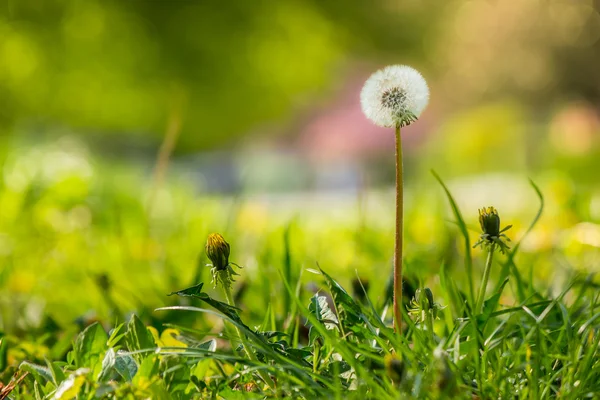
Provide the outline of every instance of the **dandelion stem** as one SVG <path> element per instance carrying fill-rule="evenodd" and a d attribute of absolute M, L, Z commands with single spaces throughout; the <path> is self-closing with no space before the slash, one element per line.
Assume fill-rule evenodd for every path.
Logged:
<path fill-rule="evenodd" d="M 434 310 L 428 308 L 426 312 L 427 314 L 425 319 L 428 332 L 432 341 L 434 341 L 435 337 L 434 332 Z"/>
<path fill-rule="evenodd" d="M 482 308 L 484 300 L 488 282 L 491 270 L 492 261 L 496 243 L 492 243 L 489 247 L 489 252 L 487 258 L 482 282 L 480 287 L 477 301 L 475 310 L 476 314 L 480 314 L 482 312 Z"/>
<path fill-rule="evenodd" d="M 250 349 L 249 345 L 244 336 L 237 325 L 234 324 L 234 327 L 239 340 L 241 341 L 244 350 L 248 358 L 252 361 L 259 362 L 254 352 Z M 231 306 L 235 307 L 235 303 L 232 295 L 230 286 L 225 285 L 220 285 L 223 289 L 227 303 Z M 268 374 L 263 371 L 257 371 L 262 380 L 270 387 L 268 388 L 274 389 L 275 387 L 273 380 L 269 376 Z M 218 273 L 226 273 L 226 271 L 222 271 Z M 232 345 L 233 348 L 233 342 Z"/>
<path fill-rule="evenodd" d="M 403 249 L 403 173 L 402 150 L 401 133 L 400 126 L 398 123 L 396 127 L 396 203 L 395 239 L 394 262 L 394 288 L 393 292 L 394 318 L 394 326 L 396 331 L 400 336 L 402 333 L 402 271 Z"/>

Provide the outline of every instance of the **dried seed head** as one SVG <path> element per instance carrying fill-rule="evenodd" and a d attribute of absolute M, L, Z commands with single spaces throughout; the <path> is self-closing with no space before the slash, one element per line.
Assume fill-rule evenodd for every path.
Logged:
<path fill-rule="evenodd" d="M 366 117 L 379 126 L 386 127 L 406 126 L 418 119 L 420 115 L 427 105 L 429 98 L 429 90 L 426 82 L 420 73 L 411 67 L 400 65 L 392 65 L 376 72 L 367 80 L 361 92 L 361 106 Z"/>

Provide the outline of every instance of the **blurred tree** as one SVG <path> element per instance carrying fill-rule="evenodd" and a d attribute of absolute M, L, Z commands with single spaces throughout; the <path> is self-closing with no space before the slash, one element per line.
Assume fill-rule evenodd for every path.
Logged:
<path fill-rule="evenodd" d="M 361 54 L 373 57 L 394 53 L 393 62 L 423 55 L 422 39 L 434 27 L 435 15 L 417 1 L 408 1 L 402 7 L 386 0 L 368 2 L 336 0 L 324 2 L 315 0 L 210 2 L 206 1 L 87 0 L 83 1 L 55 0 L 4 0 L 0 7 L 0 123 L 6 126 L 24 120 L 38 124 L 62 124 L 92 133 L 100 134 L 116 146 L 125 138 L 138 135 L 141 140 L 160 140 L 171 108 L 181 96 L 186 99 L 185 116 L 179 150 L 190 150 L 230 142 L 232 137 L 244 133 L 266 121 L 286 119 L 294 109 L 309 106 L 312 92 L 322 93 L 333 83 L 352 55 Z"/>

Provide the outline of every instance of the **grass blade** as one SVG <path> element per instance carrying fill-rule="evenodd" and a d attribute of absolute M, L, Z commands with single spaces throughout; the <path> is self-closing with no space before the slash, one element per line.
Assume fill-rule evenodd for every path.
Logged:
<path fill-rule="evenodd" d="M 475 299 L 473 281 L 473 267 L 470 240 L 467 226 L 465 223 L 461 213 L 451 193 L 439 175 L 432 169 L 432 174 L 442 187 L 448 199 L 460 231 L 465 241 L 465 269 L 467 274 L 469 294 L 471 303 L 474 304 Z"/>

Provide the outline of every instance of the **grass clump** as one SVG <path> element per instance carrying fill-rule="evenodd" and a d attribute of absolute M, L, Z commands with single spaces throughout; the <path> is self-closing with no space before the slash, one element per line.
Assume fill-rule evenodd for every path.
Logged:
<path fill-rule="evenodd" d="M 231 246 L 220 236 L 211 236 L 206 248 L 215 274 L 227 274 L 214 280 L 224 292 L 221 296 L 201 283 L 170 293 L 176 304 L 154 310 L 157 326 L 148 326 L 135 314 L 107 330 L 97 321 L 80 332 L 71 346 L 58 336 L 51 339 L 50 352 L 21 361 L 16 367 L 7 364 L 7 350 L 26 345 L 13 336 L 4 336 L 0 347 L 3 363 L 3 398 L 116 398 L 190 399 L 195 398 L 374 398 L 378 399 L 413 398 L 595 398 L 600 390 L 598 286 L 591 277 L 574 276 L 560 293 L 539 289 L 516 273 L 515 257 L 520 242 L 485 266 L 489 276 L 502 280 L 487 290 L 487 282 L 482 282 L 483 301 L 479 301 L 468 287 L 455 278 L 446 264 L 439 269 L 439 284 L 432 289 L 417 286 L 414 298 L 405 300 L 402 308 L 404 327 L 402 336 L 392 329 L 392 292 L 372 300 L 367 281 L 355 279 L 351 293 L 324 267 L 297 269 L 287 254 L 276 267 L 277 290 L 266 307 L 259 311 L 251 304 L 257 297 L 247 279 L 248 269 L 242 269 L 232 292 L 230 257 L 236 257 L 235 240 Z M 449 191 L 446 191 L 461 232 L 466 233 L 466 224 Z M 253 271 L 255 281 L 273 278 L 260 268 Z M 464 258 L 465 266 L 473 266 L 467 234 L 463 238 L 470 252 Z M 292 240 L 286 229 L 284 244 Z M 312 289 L 304 282 L 318 282 Z M 59 347 L 67 350 L 63 360 Z"/>

